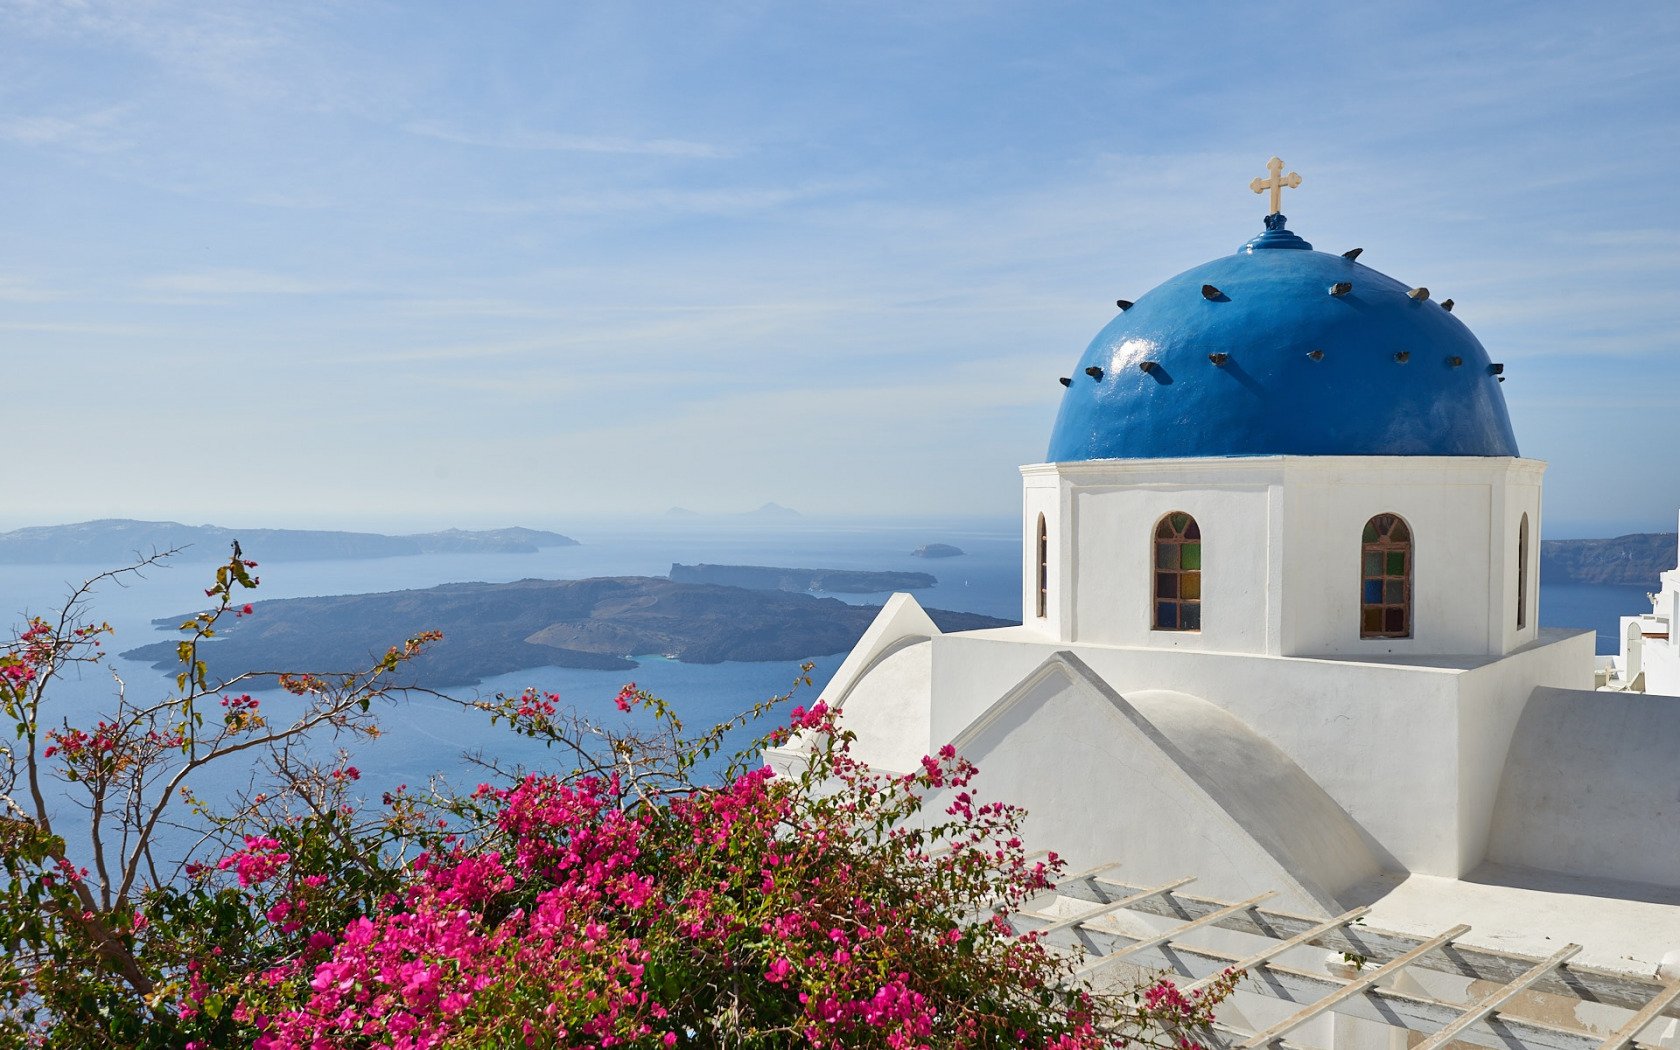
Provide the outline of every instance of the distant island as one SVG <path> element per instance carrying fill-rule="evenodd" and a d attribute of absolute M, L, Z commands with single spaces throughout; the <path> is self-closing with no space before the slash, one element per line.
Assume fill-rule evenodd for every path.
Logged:
<path fill-rule="evenodd" d="M 1641 586 L 1651 589 L 1657 588 L 1660 573 L 1676 567 L 1676 532 L 1632 534 L 1606 539 L 1542 540 L 1540 576 L 1543 582 L 1563 582 Z"/>
<path fill-rule="evenodd" d="M 471 531 L 457 529 L 398 536 L 356 532 L 278 529 L 235 529 L 211 525 L 190 526 L 175 522 L 106 519 L 72 524 L 23 528 L 0 534 L 0 564 L 84 563 L 116 566 L 130 561 L 138 554 L 181 548 L 186 560 L 225 559 L 237 538 L 246 556 L 258 562 L 378 558 L 435 553 L 534 553 L 542 548 L 578 545 L 576 540 L 557 533 L 518 527 Z"/>
<path fill-rule="evenodd" d="M 922 545 L 911 552 L 912 556 L 924 558 L 944 558 L 961 556 L 966 553 L 960 548 L 953 545 L 941 543 L 932 543 Z"/>
<path fill-rule="evenodd" d="M 646 576 L 564 581 L 526 580 L 505 584 L 465 583 L 398 592 L 265 601 L 200 650 L 214 677 L 225 679 L 250 670 L 348 671 L 364 667 L 394 644 L 425 629 L 443 630 L 446 639 L 403 669 L 404 682 L 438 688 L 469 685 L 494 675 L 549 666 L 619 670 L 635 668 L 635 655 L 660 654 L 689 663 L 792 660 L 843 652 L 853 646 L 879 610 L 809 595 L 677 582 Z M 941 630 L 967 630 L 1011 625 L 1010 621 L 975 614 L 928 609 Z M 121 655 L 171 671 L 177 666 L 175 639 L 131 649 Z M 191 613 L 154 620 L 160 628 L 174 628 Z"/>
<path fill-rule="evenodd" d="M 742 565 L 716 565 L 703 563 L 695 565 L 673 564 L 669 576 L 672 581 L 710 584 L 759 590 L 772 590 L 793 592 L 876 593 L 922 589 L 935 586 L 938 579 L 926 573 L 899 571 L 868 571 L 788 568 Z"/>

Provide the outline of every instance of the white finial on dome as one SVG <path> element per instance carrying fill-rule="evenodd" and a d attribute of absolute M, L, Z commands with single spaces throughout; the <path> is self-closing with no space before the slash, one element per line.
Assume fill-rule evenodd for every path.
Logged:
<path fill-rule="evenodd" d="M 1255 178 L 1250 185 L 1251 190 L 1257 194 L 1270 190 L 1270 215 L 1280 214 L 1281 209 L 1281 192 L 1283 188 L 1298 188 L 1302 182 L 1301 176 L 1295 172 L 1291 172 L 1286 176 L 1281 173 L 1285 163 L 1278 157 L 1274 156 L 1266 165 L 1271 175 L 1270 179 Z"/>

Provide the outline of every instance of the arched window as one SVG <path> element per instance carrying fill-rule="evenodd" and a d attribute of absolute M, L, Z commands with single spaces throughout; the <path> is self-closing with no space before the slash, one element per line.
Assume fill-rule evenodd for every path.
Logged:
<path fill-rule="evenodd" d="M 1406 638 L 1412 636 L 1412 538 L 1407 524 L 1397 515 L 1385 512 L 1370 519 L 1364 527 L 1362 539 L 1361 638 Z"/>
<path fill-rule="evenodd" d="M 1155 529 L 1154 548 L 1153 627 L 1158 630 L 1197 631 L 1201 628 L 1201 591 L 1202 543 L 1198 524 L 1188 513 L 1172 512 L 1160 519 Z"/>
<path fill-rule="evenodd" d="M 1527 581 L 1529 557 L 1529 521 L 1526 512 L 1521 515 L 1519 527 L 1517 549 L 1518 562 L 1517 571 L 1517 598 L 1516 627 L 1520 630 L 1526 626 L 1528 598 L 1528 588 Z"/>
<path fill-rule="evenodd" d="M 1036 543 L 1037 565 L 1037 585 L 1036 612 L 1038 618 L 1047 617 L 1048 581 L 1048 539 L 1046 518 L 1041 512 L 1037 519 L 1037 536 Z"/>

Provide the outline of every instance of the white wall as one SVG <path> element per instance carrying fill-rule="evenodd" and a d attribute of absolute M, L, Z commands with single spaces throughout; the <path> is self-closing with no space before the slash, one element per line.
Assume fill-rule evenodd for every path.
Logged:
<path fill-rule="evenodd" d="M 1540 640 L 1505 658 L 1468 671 L 1461 677 L 1458 710 L 1460 871 L 1469 871 L 1486 856 L 1496 803 L 1514 732 L 1536 685 L 1585 691 L 1593 688 L 1595 632 L 1553 629 L 1543 632 Z"/>
<path fill-rule="evenodd" d="M 1231 713 L 1279 748 L 1315 781 L 1406 870 L 1454 878 L 1483 860 L 1505 747 L 1530 691 L 1537 686 L 1591 688 L 1592 633 L 1552 631 L 1526 649 L 1508 658 L 1472 658 L 1437 666 L 1393 657 L 1389 662 L 1358 662 L 1052 643 L 1013 629 L 943 635 L 933 642 L 930 742 L 935 746 L 959 737 L 997 699 L 1061 647 L 1075 654 L 1122 694 L 1164 687 L 1198 696 Z"/>
<path fill-rule="evenodd" d="M 830 705 L 839 708 L 845 705 L 853 688 L 866 678 L 875 664 L 895 650 L 941 633 L 913 596 L 907 593 L 897 593 L 890 597 L 828 682 L 822 686 L 821 695 Z"/>
<path fill-rule="evenodd" d="M 933 744 L 955 739 L 999 697 L 1061 647 L 1073 652 L 1122 694 L 1164 687 L 1198 696 L 1232 714 L 1274 744 L 1309 775 L 1406 870 L 1454 878 L 1480 859 L 1486 817 L 1466 808 L 1460 777 L 1460 711 L 1467 671 L 1497 662 L 1485 657 L 1439 667 L 1401 658 L 1382 663 L 1057 644 L 1011 629 L 944 635 L 933 641 Z M 1590 647 L 1569 640 L 1577 634 L 1543 643 L 1555 655 L 1522 663 L 1517 671 L 1522 695 L 1561 665 L 1578 658 L 1585 675 L 1591 674 Z M 1037 758 L 1046 769 L 1059 767 L 1059 758 L 1053 752 Z M 1460 824 L 1473 816 L 1480 831 L 1466 834 Z"/>
<path fill-rule="evenodd" d="M 1539 565 L 1541 530 L 1541 466 L 1539 471 L 1513 471 L 1503 485 L 1503 514 L 1494 519 L 1489 542 L 1502 553 L 1497 565 L 1499 571 L 1492 583 L 1498 599 L 1495 605 L 1502 608 L 1502 651 L 1509 652 L 1538 638 Z M 1528 533 L 1526 579 L 1526 606 L 1521 630 L 1517 626 L 1519 532 L 1524 514 L 1528 518 Z M 1523 466 L 1535 461 L 1516 461 Z"/>
<path fill-rule="evenodd" d="M 1134 710 L 1134 720 L 1162 740 L 1161 746 L 1184 767 L 1215 802 L 1304 886 L 1316 888 L 1320 897 L 1340 898 L 1345 891 L 1396 865 L 1325 791 L 1278 747 L 1228 712 L 1208 702 L 1177 691 L 1145 690 L 1128 692 L 1123 698 Z"/>
<path fill-rule="evenodd" d="M 889 648 L 845 694 L 838 705 L 843 725 L 857 735 L 853 746 L 858 754 L 868 754 L 870 764 L 880 770 L 901 773 L 917 769 L 923 757 L 934 753 L 936 747 L 929 738 L 931 695 L 931 643 L 925 639 Z M 832 694 L 825 690 L 821 695 L 828 700 Z"/>
<path fill-rule="evenodd" d="M 1644 693 L 1673 697 L 1680 696 L 1680 651 L 1675 648 L 1675 627 L 1670 624 L 1670 637 L 1666 640 L 1654 637 L 1645 637 L 1643 645 L 1643 669 L 1645 676 Z"/>
<path fill-rule="evenodd" d="M 1509 458 L 1453 457 L 1255 457 L 1163 460 L 1110 460 L 1024 466 L 1023 604 L 1029 626 L 1038 633 L 1067 642 L 1302 656 L 1498 655 L 1536 639 L 1542 462 Z M 1380 513 L 1399 513 L 1413 532 L 1412 637 L 1397 639 L 1360 638 L 1361 535 L 1367 520 Z M 1201 631 L 1153 631 L 1153 529 L 1162 516 L 1174 511 L 1190 513 L 1201 527 L 1203 550 Z M 1036 619 L 1036 521 L 1042 511 L 1051 527 L 1052 614 Z M 1523 630 L 1516 629 L 1517 531 L 1524 512 L 1530 519 L 1528 612 Z"/>
<path fill-rule="evenodd" d="M 1672 744 L 1680 737 L 1680 705 L 1671 698 L 1624 693 L 1538 689 L 1529 700 L 1516 727 L 1501 783 L 1488 858 L 1503 863 L 1589 876 L 1680 887 L 1680 763 L 1676 763 Z"/>
<path fill-rule="evenodd" d="M 1074 614 L 1067 640 L 1113 645 L 1143 645 L 1229 652 L 1268 652 L 1269 536 L 1270 508 L 1276 490 L 1269 486 L 1230 484 L 1213 489 L 1191 484 L 1162 484 L 1143 487 L 1080 487 L 1074 491 L 1075 557 L 1080 568 L 1074 594 Z M 1154 630 L 1153 621 L 1154 532 L 1162 516 L 1175 511 L 1187 513 L 1196 520 L 1202 534 L 1201 627 L 1199 631 Z"/>
<path fill-rule="evenodd" d="M 1680 568 L 1663 572 L 1660 577 L 1658 597 L 1653 609 L 1653 615 L 1666 618 L 1668 626 L 1668 638 L 1646 637 L 1642 646 L 1646 675 L 1645 692 L 1674 696 L 1680 696 Z"/>
<path fill-rule="evenodd" d="M 1063 607 L 1069 604 L 1071 569 L 1063 556 L 1065 523 L 1062 508 L 1062 488 L 1054 471 L 1023 468 L 1022 565 L 1022 623 L 1026 629 L 1050 638 L 1060 638 L 1064 622 Z M 1037 613 L 1038 583 L 1037 522 L 1041 513 L 1046 521 L 1048 545 L 1048 590 L 1046 614 L 1042 619 Z"/>
<path fill-rule="evenodd" d="M 1502 654 L 1536 636 L 1532 622 L 1519 634 L 1515 629 L 1516 515 L 1527 509 L 1537 533 L 1542 462 L 1507 458 L 1441 457 L 1291 457 L 1285 477 L 1283 654 L 1333 656 Z M 1413 547 L 1412 637 L 1396 639 L 1364 639 L 1359 634 L 1361 533 L 1368 519 L 1380 513 L 1398 513 L 1411 529 Z"/>
<path fill-rule="evenodd" d="M 1673 615 L 1653 614 L 1619 617 L 1619 661 L 1621 678 L 1625 686 L 1639 682 L 1641 692 L 1680 697 L 1680 624 L 1676 624 Z M 1664 590 L 1657 605 L 1658 609 L 1674 609 L 1676 605 L 1671 591 Z M 1671 573 L 1664 573 L 1665 586 Z"/>
<path fill-rule="evenodd" d="M 952 742 L 981 768 L 974 786 L 983 801 L 1004 800 L 1028 810 L 1023 839 L 1031 846 L 1055 849 L 1073 870 L 1116 862 L 1107 876 L 1143 884 L 1160 883 L 1188 874 L 1197 875 L 1197 893 L 1242 898 L 1267 889 L 1284 891 L 1284 906 L 1315 915 L 1340 910 L 1334 893 L 1376 866 L 1369 857 L 1324 856 L 1323 845 L 1360 852 L 1355 829 L 1323 842 L 1281 841 L 1276 823 L 1301 814 L 1321 824 L 1348 823 L 1313 785 L 1298 776 L 1266 814 L 1251 813 L 1247 824 L 1239 814 L 1243 806 L 1223 794 L 1221 786 L 1126 699 L 1053 653 Z M 1248 736 L 1254 750 L 1266 752 L 1265 743 Z M 1261 762 L 1268 773 L 1286 761 Z M 1045 768 L 1048 755 L 1055 755 L 1053 773 Z"/>
<path fill-rule="evenodd" d="M 1115 460 L 1023 466 L 1027 510 L 1023 517 L 1023 605 L 1030 623 L 1035 582 L 1031 548 L 1038 510 L 1055 506 L 1051 546 L 1058 555 L 1063 600 L 1045 634 L 1061 641 L 1250 653 L 1277 651 L 1275 626 L 1282 601 L 1276 586 L 1281 567 L 1279 543 L 1281 460 L 1275 457 L 1225 459 Z M 1202 532 L 1202 629 L 1191 632 L 1153 630 L 1154 529 L 1162 517 L 1176 510 L 1193 515 Z M 1053 500 L 1044 490 L 1051 485 L 1057 490 Z"/>

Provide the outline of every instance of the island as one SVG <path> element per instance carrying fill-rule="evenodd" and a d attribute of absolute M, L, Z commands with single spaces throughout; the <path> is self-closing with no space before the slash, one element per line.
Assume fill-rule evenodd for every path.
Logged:
<path fill-rule="evenodd" d="M 237 539 L 245 556 L 259 562 L 360 559 L 439 553 L 534 553 L 543 548 L 579 545 L 576 539 L 557 533 L 518 527 L 471 531 L 457 529 L 406 535 L 388 535 L 358 532 L 279 529 L 237 529 L 212 525 L 189 526 L 177 522 L 106 519 L 73 524 L 29 527 L 0 533 L 0 564 L 52 564 L 71 563 L 118 566 L 155 552 L 177 550 L 188 561 L 225 560 Z"/>
<path fill-rule="evenodd" d="M 797 518 L 803 516 L 797 511 L 773 502 L 766 502 L 759 507 L 751 511 L 746 512 L 741 516 L 777 519 Z"/>
<path fill-rule="evenodd" d="M 1660 572 L 1675 568 L 1677 537 L 1675 532 L 1631 534 L 1607 539 L 1544 540 L 1541 544 L 1540 574 L 1542 582 L 1558 582 L 1642 586 L 1652 590 L 1658 587 Z"/>
<path fill-rule="evenodd" d="M 941 543 L 930 543 L 921 546 L 911 552 L 912 556 L 924 558 L 944 558 L 961 556 L 966 553 L 960 548 L 953 545 Z"/>
<path fill-rule="evenodd" d="M 680 582 L 654 577 L 615 577 L 562 581 L 528 579 L 506 584 L 456 583 L 420 590 L 256 602 L 253 614 L 229 622 L 218 637 L 203 644 L 200 653 L 214 678 L 225 680 L 241 672 L 264 670 L 343 672 L 364 668 L 394 645 L 427 629 L 442 630 L 444 639 L 402 670 L 403 682 L 435 688 L 470 685 L 494 675 L 544 667 L 631 670 L 638 655 L 657 654 L 689 663 L 796 660 L 848 651 L 880 610 L 811 595 Z M 1011 621 L 970 613 L 927 609 L 942 631 L 1011 626 Z M 175 637 L 122 653 L 166 671 L 177 669 Z M 174 629 L 193 613 L 153 621 L 161 628 Z"/>
<path fill-rule="evenodd" d="M 789 568 L 743 565 L 717 565 L 701 563 L 695 565 L 673 564 L 669 576 L 672 581 L 713 584 L 751 589 L 800 592 L 855 593 L 864 594 L 914 590 L 932 587 L 938 582 L 935 577 L 925 573 L 901 571 L 873 571 Z"/>

